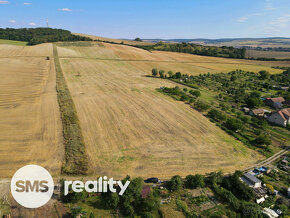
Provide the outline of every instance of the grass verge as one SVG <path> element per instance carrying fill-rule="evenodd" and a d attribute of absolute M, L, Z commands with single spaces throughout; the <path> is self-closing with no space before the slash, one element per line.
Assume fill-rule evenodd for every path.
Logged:
<path fill-rule="evenodd" d="M 54 57 L 56 72 L 56 84 L 57 96 L 60 109 L 61 116 L 63 127 L 63 131 L 65 150 L 65 159 L 62 168 L 62 174 L 72 174 L 76 175 L 81 174 L 86 174 L 88 169 L 88 158 L 85 150 L 85 146 L 79 120 L 77 114 L 76 109 L 69 90 L 66 83 L 59 59 L 56 45 L 54 43 L 53 48 Z"/>
<path fill-rule="evenodd" d="M 8 40 L 0 39 L 0 44 L 7 44 L 11 45 L 26 46 L 27 44 L 27 42 L 20 41 Z"/>

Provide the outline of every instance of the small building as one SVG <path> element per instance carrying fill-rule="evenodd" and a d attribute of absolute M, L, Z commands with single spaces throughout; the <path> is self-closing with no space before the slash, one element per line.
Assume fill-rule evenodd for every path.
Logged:
<path fill-rule="evenodd" d="M 265 199 L 266 198 L 262 197 L 258 199 L 256 199 L 256 203 L 259 204 L 265 201 Z"/>
<path fill-rule="evenodd" d="M 290 108 L 285 108 L 287 109 L 283 109 L 273 113 L 267 118 L 270 123 L 271 123 L 285 127 L 288 125 L 286 124 L 290 124 Z"/>
<path fill-rule="evenodd" d="M 276 103 L 279 103 L 284 104 L 282 103 L 286 100 L 282 97 L 278 97 L 274 98 L 266 98 L 265 103 L 270 106 L 274 107 L 275 102 Z"/>
<path fill-rule="evenodd" d="M 287 86 L 283 87 L 280 87 L 280 90 L 287 91 L 289 90 L 289 87 Z"/>
<path fill-rule="evenodd" d="M 243 112 L 248 113 L 250 112 L 250 109 L 246 107 L 243 107 L 242 110 Z"/>
<path fill-rule="evenodd" d="M 261 180 L 260 180 L 251 174 L 249 173 L 245 173 L 241 178 L 241 180 L 251 187 L 254 188 L 259 188 L 263 185 L 262 184 Z"/>
<path fill-rule="evenodd" d="M 264 208 L 262 212 L 264 214 L 271 218 L 275 218 L 280 216 L 273 210 L 269 208 Z"/>
<path fill-rule="evenodd" d="M 253 116 L 263 117 L 265 112 L 264 109 L 255 109 L 250 111 L 250 115 Z"/>

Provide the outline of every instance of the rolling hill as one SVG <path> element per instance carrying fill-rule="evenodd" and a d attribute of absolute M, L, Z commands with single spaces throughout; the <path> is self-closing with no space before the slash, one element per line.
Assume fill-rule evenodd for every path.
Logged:
<path fill-rule="evenodd" d="M 173 86 L 177 85 L 164 80 L 158 80 L 146 77 L 153 67 L 166 70 L 180 71 L 192 74 L 227 71 L 239 68 L 256 72 L 263 69 L 268 70 L 274 74 L 282 71 L 265 66 L 261 66 L 259 62 L 199 56 L 179 53 L 156 51 L 150 52 L 129 46 L 95 42 L 90 44 L 58 43 L 58 52 L 63 70 L 78 113 L 90 162 L 90 172 L 95 175 L 108 175 L 118 177 L 122 177 L 127 174 L 134 176 L 140 176 L 144 177 L 157 175 L 162 178 L 167 178 L 175 174 L 186 175 L 190 173 L 204 173 L 216 170 L 222 170 L 229 172 L 246 167 L 260 159 L 260 155 L 250 150 L 210 122 L 200 113 L 181 103 L 161 94 L 155 90 L 161 86 Z"/>
<path fill-rule="evenodd" d="M 264 157 L 249 149 L 217 127 L 200 113 L 194 110 L 188 105 L 178 102 L 156 91 L 160 86 L 174 87 L 176 84 L 166 81 L 147 77 L 152 68 L 185 72 L 192 75 L 210 72 L 225 72 L 237 69 L 242 69 L 257 72 L 261 70 L 267 70 L 272 73 L 278 73 L 283 71 L 271 67 L 273 63 L 244 60 L 209 57 L 170 52 L 156 51 L 151 52 L 130 46 L 121 45 L 99 42 L 63 42 L 57 44 L 59 58 L 65 77 L 66 81 L 76 108 L 85 142 L 85 148 L 89 158 L 89 175 L 105 175 L 119 178 L 127 175 L 144 177 L 153 176 L 168 178 L 176 174 L 185 175 L 195 173 L 204 173 L 220 170 L 228 172 L 247 167 Z M 10 176 L 18 167 L 31 163 L 39 164 L 47 168 L 55 175 L 60 173 L 60 169 L 64 159 L 64 150 L 61 124 L 55 86 L 55 72 L 52 45 L 48 43 L 35 46 L 0 45 L 1 76 L 0 89 L 1 96 L 0 107 L 0 115 L 1 121 L 0 128 L 1 152 L 0 157 L 2 162 L 0 170 L 2 177 Z M 46 60 L 49 55 L 51 60 Z"/>

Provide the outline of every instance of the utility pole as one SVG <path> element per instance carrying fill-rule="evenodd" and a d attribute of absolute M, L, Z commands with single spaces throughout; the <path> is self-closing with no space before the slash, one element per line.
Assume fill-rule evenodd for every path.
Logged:
<path fill-rule="evenodd" d="M 46 20 L 47 28 L 49 28 L 48 19 L 48 17 Z"/>

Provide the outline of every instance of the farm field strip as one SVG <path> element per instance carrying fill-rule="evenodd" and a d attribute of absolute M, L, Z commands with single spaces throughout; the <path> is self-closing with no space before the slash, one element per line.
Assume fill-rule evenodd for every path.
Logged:
<path fill-rule="evenodd" d="M 196 111 L 192 110 L 189 106 L 173 100 L 169 96 L 164 96 L 155 90 L 161 86 L 173 86 L 171 82 L 145 77 L 157 63 L 103 60 L 96 60 L 92 58 L 68 58 L 64 53 L 76 53 L 85 48 L 73 47 L 65 47 L 65 52 L 62 47 L 58 48 L 62 68 L 76 107 L 83 133 L 91 168 L 90 172 L 95 175 L 106 175 L 120 178 L 127 175 L 144 177 L 157 175 L 163 178 L 168 178 L 175 174 L 186 175 L 192 173 L 204 173 L 222 169 L 226 172 L 231 172 L 237 169 L 242 169 L 253 164 L 262 157 L 258 154 L 250 150 L 230 136 L 225 133 Z M 174 65 L 174 60 L 170 70 L 178 71 L 181 64 Z M 101 49 L 104 53 L 104 48 L 95 46 L 96 50 Z M 188 70 L 193 67 L 185 65 Z M 172 52 L 172 56 L 178 55 Z M 106 54 L 112 52 L 107 50 Z M 131 53 L 132 57 L 137 55 Z M 123 49 L 128 48 L 124 45 Z"/>
<path fill-rule="evenodd" d="M 0 173 L 1 177 L 11 177 L 17 169 L 27 164 L 38 164 L 44 166 L 53 174 L 59 174 L 61 165 L 63 158 L 63 152 L 61 126 L 55 87 L 55 73 L 53 60 L 49 61 L 42 57 L 34 57 L 27 58 L 13 57 L 14 52 L 9 58 L 0 57 L 0 74 L 1 78 L 0 85 L 0 159 Z M 23 53 L 37 55 L 33 53 L 37 48 L 16 46 L 15 50 L 22 50 Z M 51 55 L 50 50 L 51 45 L 47 44 L 39 48 L 41 50 L 45 47 L 47 57 Z M 5 52 L 5 49 L 1 48 L 1 53 L 9 53 L 9 49 Z"/>

